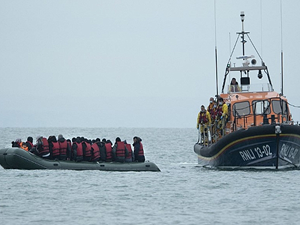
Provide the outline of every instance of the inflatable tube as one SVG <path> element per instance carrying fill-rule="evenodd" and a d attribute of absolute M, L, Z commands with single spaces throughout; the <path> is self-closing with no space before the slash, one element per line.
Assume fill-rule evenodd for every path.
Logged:
<path fill-rule="evenodd" d="M 0 149 L 0 165 L 5 169 L 23 169 L 27 170 L 44 169 L 49 169 L 80 170 L 92 170 L 115 171 L 148 171 L 159 172 L 160 170 L 157 165 L 151 162 L 142 162 L 144 163 L 136 162 L 129 163 L 107 162 L 80 162 L 68 161 L 52 160 L 44 159 L 31 153 L 19 148 L 6 148 L 4 149 Z"/>

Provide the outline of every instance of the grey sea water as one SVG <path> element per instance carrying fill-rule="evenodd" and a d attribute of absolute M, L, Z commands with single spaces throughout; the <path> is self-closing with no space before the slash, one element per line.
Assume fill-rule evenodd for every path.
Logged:
<path fill-rule="evenodd" d="M 82 224 L 86 225 L 99 224 L 273 224 L 300 224 L 299 204 L 300 188 L 299 170 L 287 171 L 224 171 L 202 168 L 197 163 L 197 158 L 193 150 L 193 145 L 197 139 L 196 129 L 111 128 L 0 128 L 0 148 L 10 146 L 11 141 L 21 137 L 24 141 L 27 136 L 45 135 L 44 136 L 63 134 L 67 139 L 76 136 L 83 136 L 91 138 L 104 137 L 113 140 L 118 136 L 132 143 L 132 136 L 140 136 L 143 140 L 147 160 L 154 162 L 161 168 L 161 173 L 149 172 L 115 172 L 93 171 L 63 171 L 37 170 L 33 171 L 19 170 L 6 170 L 0 168 L 0 225 L 39 224 L 64 224 L 69 225 Z"/>

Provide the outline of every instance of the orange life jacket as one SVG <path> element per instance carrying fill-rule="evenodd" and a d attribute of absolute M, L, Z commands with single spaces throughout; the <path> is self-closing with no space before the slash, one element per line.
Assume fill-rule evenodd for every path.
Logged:
<path fill-rule="evenodd" d="M 58 142 L 52 142 L 53 147 L 52 148 L 52 156 L 59 156 L 60 152 L 60 146 Z"/>
<path fill-rule="evenodd" d="M 25 149 L 23 150 L 28 151 L 28 147 L 27 147 L 26 143 L 22 142 L 20 144 L 20 148 Z"/>
<path fill-rule="evenodd" d="M 144 156 L 143 144 L 140 142 L 140 149 L 138 155 L 140 156 Z"/>
<path fill-rule="evenodd" d="M 105 143 L 106 155 L 106 160 L 109 161 L 112 159 L 112 147 L 111 143 Z"/>
<path fill-rule="evenodd" d="M 91 157 L 92 155 L 91 144 L 87 142 L 83 142 L 87 145 L 86 146 L 84 154 L 85 157 Z"/>
<path fill-rule="evenodd" d="M 91 147 L 93 149 L 92 160 L 92 161 L 97 160 L 100 158 L 100 151 L 99 147 L 97 143 L 93 143 Z"/>
<path fill-rule="evenodd" d="M 116 157 L 121 158 L 125 158 L 125 143 L 123 142 L 117 142 Z"/>
<path fill-rule="evenodd" d="M 79 143 L 75 142 L 73 143 L 77 145 L 77 150 L 76 148 L 77 152 L 77 155 L 74 155 L 74 157 L 82 157 L 83 156 L 83 152 L 82 143 L 81 142 Z"/>
<path fill-rule="evenodd" d="M 126 159 L 128 159 L 132 158 L 132 149 L 130 144 L 125 144 L 128 151 L 128 156 L 127 154 Z"/>
<path fill-rule="evenodd" d="M 49 154 L 49 144 L 47 138 L 43 137 L 42 140 L 43 145 L 42 143 L 42 149 L 39 150 L 39 151 L 41 155 L 45 155 Z"/>
<path fill-rule="evenodd" d="M 67 154 L 67 152 L 68 144 L 66 140 L 65 140 L 62 142 L 58 141 L 60 149 L 60 155 L 62 156 L 66 156 Z"/>

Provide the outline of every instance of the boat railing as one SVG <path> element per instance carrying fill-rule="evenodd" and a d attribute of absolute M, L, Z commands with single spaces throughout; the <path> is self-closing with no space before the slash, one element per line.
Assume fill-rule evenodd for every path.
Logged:
<path fill-rule="evenodd" d="M 251 127 L 256 126 L 260 126 L 268 124 L 288 124 L 292 125 L 294 124 L 291 118 L 289 111 L 287 107 L 287 103 L 279 97 L 275 97 L 277 98 L 267 99 L 271 103 L 266 105 L 267 107 L 263 109 L 256 109 L 256 105 L 260 103 L 259 101 L 255 101 L 251 104 L 241 108 L 233 107 L 232 109 L 230 104 L 229 107 L 229 114 L 228 119 L 216 119 L 212 124 L 208 125 L 203 125 L 203 128 L 198 129 L 207 133 L 202 134 L 199 142 L 207 146 L 212 144 L 216 142 L 224 136 L 234 131 L 244 129 L 242 130 L 246 130 Z M 272 101 L 272 110 L 269 109 Z"/>
<path fill-rule="evenodd" d="M 241 130 L 246 130 L 251 127 L 256 126 L 260 126 L 270 124 L 286 124 L 293 125 L 293 121 L 288 120 L 288 116 L 283 114 L 269 115 L 266 114 L 262 115 L 251 114 L 245 115 L 239 115 L 236 113 L 232 120 L 228 120 L 224 118 L 221 120 L 215 120 L 212 124 L 208 125 L 203 124 L 203 125 L 199 124 L 198 142 L 204 146 L 208 146 L 216 142 L 224 136 L 234 131 Z"/>
<path fill-rule="evenodd" d="M 269 92 L 273 91 L 273 90 L 272 86 L 268 83 L 258 83 L 256 84 L 242 85 L 237 88 L 233 88 L 232 85 L 228 85 L 227 89 L 227 93 L 235 93 L 252 92 Z"/>
<path fill-rule="evenodd" d="M 242 129 L 248 129 L 249 127 L 266 125 L 269 124 L 277 124 L 275 123 L 282 124 L 293 124 L 293 121 L 289 120 L 288 118 L 289 118 L 287 114 L 280 114 L 282 113 L 276 114 L 255 114 L 251 113 L 251 114 L 243 116 L 241 116 L 237 114 L 233 117 L 233 120 L 228 122 L 227 127 L 230 128 L 231 132 L 234 131 Z"/>
<path fill-rule="evenodd" d="M 198 143 L 199 143 L 205 146 L 208 146 L 216 142 L 225 135 L 229 133 L 229 131 L 226 125 L 228 119 L 227 118 L 223 118 L 221 119 L 217 119 L 210 124 L 211 125 L 203 124 L 199 124 Z"/>

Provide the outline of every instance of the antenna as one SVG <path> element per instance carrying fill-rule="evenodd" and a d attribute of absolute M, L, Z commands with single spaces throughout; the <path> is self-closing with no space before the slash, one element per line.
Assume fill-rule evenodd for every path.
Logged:
<path fill-rule="evenodd" d="M 216 0 L 214 0 L 214 14 L 215 30 L 215 57 L 216 73 L 216 93 L 218 97 L 218 73 L 217 58 L 217 45 L 216 30 Z"/>
<path fill-rule="evenodd" d="M 229 55 L 231 52 L 231 33 L 229 31 Z"/>
<path fill-rule="evenodd" d="M 261 52 L 260 50 L 262 57 L 263 55 L 263 27 L 262 23 L 263 25 L 262 12 L 262 0 L 260 2 L 260 12 L 261 26 Z"/>
<path fill-rule="evenodd" d="M 283 37 L 282 32 L 283 34 L 282 29 L 282 0 L 280 2 L 280 7 L 281 23 L 281 94 L 283 97 Z"/>

